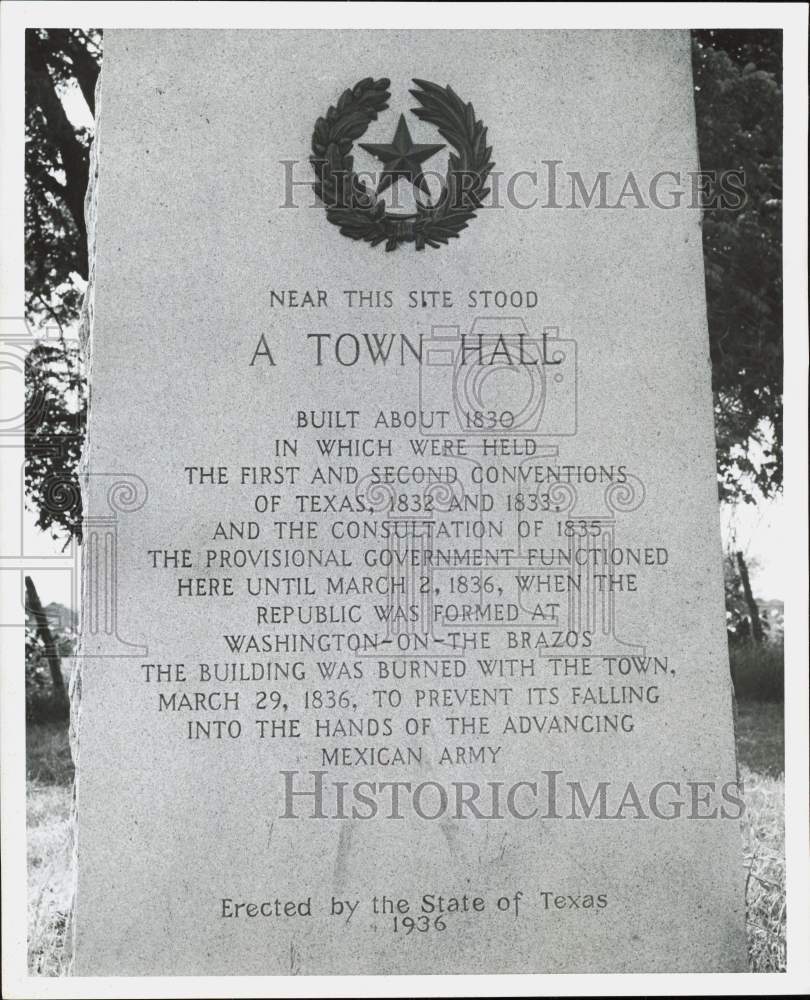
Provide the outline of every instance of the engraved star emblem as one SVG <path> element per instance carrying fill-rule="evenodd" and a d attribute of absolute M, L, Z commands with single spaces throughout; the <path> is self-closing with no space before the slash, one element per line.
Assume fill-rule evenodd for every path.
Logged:
<path fill-rule="evenodd" d="M 377 190 L 378 195 L 400 178 L 405 178 L 429 197 L 430 193 L 427 181 L 421 169 L 421 164 L 444 148 L 446 144 L 417 144 L 413 142 L 404 114 L 401 114 L 393 140 L 390 144 L 359 144 L 362 148 L 383 162 L 383 171 Z"/>

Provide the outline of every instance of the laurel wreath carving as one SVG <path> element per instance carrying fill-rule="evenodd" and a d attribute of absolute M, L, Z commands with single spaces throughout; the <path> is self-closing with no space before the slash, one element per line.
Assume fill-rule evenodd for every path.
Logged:
<path fill-rule="evenodd" d="M 312 188 L 325 206 L 327 218 L 344 236 L 376 246 L 384 242 L 386 251 L 393 251 L 404 243 L 413 242 L 417 250 L 446 244 L 466 227 L 489 192 L 486 183 L 494 164 L 487 141 L 487 130 L 476 117 L 472 104 L 463 102 L 449 86 L 441 87 L 425 80 L 413 79 L 418 88 L 410 91 L 420 106 L 412 111 L 420 119 L 434 125 L 451 148 L 446 178 L 441 193 L 434 204 L 425 205 L 418 201 L 416 214 L 407 216 L 388 213 L 384 199 L 379 199 L 354 172 L 353 144 L 388 105 L 390 79 L 365 78 L 341 95 L 336 105 L 329 108 L 325 116 L 318 118 L 313 132 L 311 161 L 317 180 Z"/>

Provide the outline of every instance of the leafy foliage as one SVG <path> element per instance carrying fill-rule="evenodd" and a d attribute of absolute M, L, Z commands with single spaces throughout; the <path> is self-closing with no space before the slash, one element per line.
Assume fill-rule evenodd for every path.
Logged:
<path fill-rule="evenodd" d="M 54 686 L 45 646 L 33 622 L 27 619 L 25 627 L 25 693 L 26 713 L 29 719 L 44 720 L 64 717 L 64 707 L 55 700 L 54 693 Z M 61 659 L 72 656 L 75 651 L 77 640 L 75 634 L 70 630 L 64 633 L 55 633 L 56 651 Z"/>
<path fill-rule="evenodd" d="M 44 313 L 61 326 L 74 322 L 79 315 L 83 283 L 88 276 L 87 237 L 83 208 L 89 173 L 90 132 L 84 128 L 76 128 L 67 117 L 62 97 L 67 86 L 78 84 L 91 112 L 95 106 L 94 92 L 100 64 L 100 32 L 74 29 L 29 29 L 26 33 L 26 138 L 25 157 L 26 179 L 25 212 L 26 307 L 29 314 Z"/>
<path fill-rule="evenodd" d="M 781 489 L 782 477 L 782 186 L 782 95 L 779 72 L 781 32 L 697 32 L 692 46 L 701 169 L 710 171 L 741 170 L 744 174 L 745 199 L 739 208 L 709 207 L 704 213 L 703 240 L 716 423 L 719 490 L 721 499 L 753 501 L 759 496 L 770 497 Z M 729 49 L 717 47 L 727 41 Z"/>
<path fill-rule="evenodd" d="M 42 342 L 31 350 L 26 359 L 25 382 L 25 421 L 26 443 L 25 487 L 27 497 L 36 511 L 38 527 L 58 538 L 60 530 L 81 542 L 82 506 L 77 471 L 83 442 L 87 408 L 87 387 L 78 347 L 75 342 L 59 341 L 54 343 Z"/>
<path fill-rule="evenodd" d="M 60 338 L 40 342 L 26 358 L 26 497 L 37 513 L 37 526 L 56 537 L 61 530 L 81 541 L 81 502 L 77 473 L 86 420 L 86 383 L 77 342 L 61 335 L 78 322 L 88 269 L 84 200 L 89 178 L 89 149 L 92 136 L 88 129 L 74 126 L 66 113 L 63 98 L 69 87 L 78 87 L 92 113 L 95 108 L 95 89 L 101 59 L 101 33 L 96 30 L 62 29 L 30 29 L 26 32 L 25 125 L 26 148 L 25 235 L 26 313 L 32 324 L 57 324 Z"/>
<path fill-rule="evenodd" d="M 726 552 L 723 561 L 727 633 L 730 645 L 749 643 L 752 637 L 752 615 L 750 606 L 746 598 L 735 552 Z M 748 571 L 756 571 L 757 566 L 756 560 L 748 559 Z M 760 623 L 767 636 L 768 624 L 767 618 L 761 617 Z"/>

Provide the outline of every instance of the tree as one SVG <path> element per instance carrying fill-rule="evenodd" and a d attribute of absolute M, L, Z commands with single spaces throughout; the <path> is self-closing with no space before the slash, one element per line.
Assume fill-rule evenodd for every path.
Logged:
<path fill-rule="evenodd" d="M 704 213 L 703 242 L 716 425 L 718 476 L 721 499 L 753 501 L 759 496 L 770 497 L 781 489 L 782 479 L 782 180 L 782 142 L 781 31 L 712 31 L 694 33 L 693 61 L 701 170 L 741 170 L 744 174 L 745 202 L 737 209 L 711 205 Z"/>
<path fill-rule="evenodd" d="M 59 649 L 50 627 L 47 616 L 41 604 L 35 585 L 30 577 L 26 575 L 25 582 L 27 607 L 32 617 L 36 639 L 27 635 L 27 646 L 35 647 L 37 642 L 41 645 L 43 656 L 48 665 L 52 687 L 52 700 L 53 708 L 59 717 L 66 718 L 69 711 L 69 700 L 62 675 Z M 36 663 L 35 648 L 28 648 L 27 662 Z M 36 669 L 33 669 L 30 673 L 36 676 Z"/>
<path fill-rule="evenodd" d="M 84 199 L 88 184 L 91 134 L 87 129 L 76 128 L 68 118 L 62 99 L 65 89 L 73 83 L 78 84 L 91 112 L 95 110 L 95 87 L 100 67 L 101 37 L 99 32 L 74 29 L 29 29 L 26 33 L 26 71 L 25 76 L 26 122 L 25 268 L 26 272 L 26 306 L 29 314 L 43 312 L 62 327 L 78 319 L 81 303 L 82 287 L 88 276 L 87 234 L 84 216 Z"/>
<path fill-rule="evenodd" d="M 82 543 L 82 514 L 81 495 L 77 472 L 84 436 L 87 406 L 87 386 L 77 344 L 61 340 L 54 343 L 40 343 L 28 353 L 25 364 L 25 420 L 26 442 L 25 485 L 27 498 L 36 512 L 38 528 L 50 532 L 56 540 L 60 531 Z"/>
<path fill-rule="evenodd" d="M 730 643 L 761 643 L 765 640 L 768 627 L 768 621 L 761 611 L 752 591 L 749 576 L 749 570 L 756 570 L 758 565 L 756 560 L 748 560 L 741 550 L 732 547 L 724 554 L 724 584 L 728 638 Z"/>
<path fill-rule="evenodd" d="M 38 527 L 51 531 L 63 530 L 81 541 L 81 500 L 77 472 L 86 419 L 86 386 L 78 346 L 64 338 L 65 329 L 77 323 L 88 272 L 87 237 L 83 205 L 89 177 L 90 130 L 72 125 L 62 100 L 69 86 L 78 86 L 91 112 L 95 110 L 95 89 L 101 59 L 101 33 L 95 30 L 63 29 L 30 29 L 26 32 L 25 123 L 26 133 L 25 250 L 26 310 L 30 323 L 56 323 L 61 336 L 57 341 L 39 343 L 26 358 L 26 497 L 37 513 Z"/>

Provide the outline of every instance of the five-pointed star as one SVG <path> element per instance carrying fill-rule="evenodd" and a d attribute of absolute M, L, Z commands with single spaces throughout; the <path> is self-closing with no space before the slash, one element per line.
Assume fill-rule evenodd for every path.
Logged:
<path fill-rule="evenodd" d="M 400 178 L 408 179 L 425 194 L 430 195 L 429 187 L 421 169 L 421 164 L 444 148 L 445 144 L 414 144 L 404 114 L 400 116 L 392 144 L 359 144 L 362 148 L 383 162 L 384 168 L 377 190 L 377 195 Z"/>

